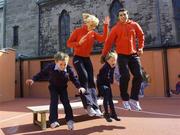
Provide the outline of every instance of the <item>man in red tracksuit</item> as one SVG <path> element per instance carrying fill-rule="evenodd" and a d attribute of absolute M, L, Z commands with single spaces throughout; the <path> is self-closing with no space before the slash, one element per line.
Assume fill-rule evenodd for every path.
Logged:
<path fill-rule="evenodd" d="M 119 20 L 115 26 L 112 29 L 109 36 L 106 41 L 104 47 L 102 51 L 102 60 L 110 50 L 113 44 L 114 43 L 116 47 L 116 51 L 118 55 L 118 63 L 119 71 L 121 75 L 120 80 L 120 88 L 121 96 L 123 101 L 122 103 L 124 108 L 128 110 L 134 109 L 140 111 L 141 109 L 139 102 L 138 96 L 142 80 L 141 64 L 140 59 L 140 55 L 143 54 L 144 40 L 144 34 L 139 24 L 138 23 L 128 19 L 128 11 L 125 9 L 120 9 L 119 12 Z M 129 95 L 127 91 L 128 87 L 128 83 L 130 79 L 130 77 L 129 70 L 130 70 L 133 76 L 131 93 L 129 97 Z M 137 47 L 136 42 L 138 42 L 138 46 Z"/>
<path fill-rule="evenodd" d="M 92 63 L 90 59 L 90 54 L 92 50 L 95 40 L 99 42 L 103 42 L 106 40 L 108 33 L 108 29 L 109 19 L 107 16 L 104 22 L 104 29 L 103 34 L 100 34 L 94 31 L 99 22 L 99 19 L 93 15 L 85 13 L 83 13 L 83 17 L 84 25 L 74 30 L 69 38 L 67 42 L 67 46 L 74 49 L 74 51 L 73 64 L 77 72 L 81 85 L 86 89 L 86 93 L 84 94 L 80 94 L 81 99 L 85 109 L 87 109 L 88 115 L 91 116 L 102 116 L 102 114 L 97 104 L 97 99 L 95 85 L 94 80 L 93 67 Z"/>

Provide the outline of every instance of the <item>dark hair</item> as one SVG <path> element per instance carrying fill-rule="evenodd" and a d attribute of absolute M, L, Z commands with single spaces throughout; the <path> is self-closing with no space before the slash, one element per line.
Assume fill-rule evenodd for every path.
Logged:
<path fill-rule="evenodd" d="M 179 73 L 178 78 L 180 78 L 180 74 Z"/>
<path fill-rule="evenodd" d="M 126 8 L 122 8 L 120 9 L 119 9 L 118 13 L 121 12 L 127 12 L 128 14 L 128 10 L 124 9 Z"/>

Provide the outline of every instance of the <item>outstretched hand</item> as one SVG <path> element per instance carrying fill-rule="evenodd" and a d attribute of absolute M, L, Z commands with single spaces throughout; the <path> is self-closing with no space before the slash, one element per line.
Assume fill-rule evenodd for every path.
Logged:
<path fill-rule="evenodd" d="M 27 79 L 26 82 L 27 85 L 31 86 L 34 82 L 32 79 Z"/>

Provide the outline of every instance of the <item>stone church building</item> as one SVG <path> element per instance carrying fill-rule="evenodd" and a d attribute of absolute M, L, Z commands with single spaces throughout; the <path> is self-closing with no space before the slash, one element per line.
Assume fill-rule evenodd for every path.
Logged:
<path fill-rule="evenodd" d="M 5 40 L 5 47 L 9 47 L 13 48 L 17 50 L 18 54 L 24 55 L 30 57 L 51 56 L 57 51 L 61 50 L 70 53 L 73 51 L 66 47 L 66 41 L 73 29 L 81 25 L 82 23 L 82 13 L 87 12 L 96 15 L 100 20 L 100 24 L 95 31 L 102 32 L 102 24 L 104 17 L 109 15 L 111 19 L 110 28 L 116 23 L 117 19 L 117 14 L 119 9 L 125 7 L 129 12 L 129 17 L 134 20 L 138 22 L 142 27 L 145 34 L 145 48 L 160 48 L 168 45 L 168 47 L 180 46 L 180 0 L 6 0 L 5 11 L 5 34 L 4 32 Z M 95 43 L 93 52 L 101 52 L 102 44 Z"/>

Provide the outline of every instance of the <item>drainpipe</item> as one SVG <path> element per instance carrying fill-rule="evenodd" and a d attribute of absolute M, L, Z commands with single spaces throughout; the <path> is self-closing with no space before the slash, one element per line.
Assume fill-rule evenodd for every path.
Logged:
<path fill-rule="evenodd" d="M 20 92 L 20 97 L 23 98 L 24 96 L 23 82 L 23 68 L 22 63 L 23 59 L 21 54 L 19 54 L 17 58 L 18 58 L 19 64 L 19 78 Z"/>
<path fill-rule="evenodd" d="M 25 59 L 26 58 L 30 57 L 29 56 L 21 54 L 18 55 L 19 65 L 19 73 L 20 79 L 19 77 L 20 83 L 20 97 L 23 98 L 24 96 L 24 81 L 23 78 L 24 80 L 23 75 L 23 62 Z"/>
<path fill-rule="evenodd" d="M 20 74 L 19 72 L 20 78 L 20 97 L 23 98 L 24 96 L 23 82 L 23 73 L 22 62 L 22 58 L 23 57 L 19 56 L 19 70 Z"/>
<path fill-rule="evenodd" d="M 166 39 L 165 42 L 165 44 L 163 44 L 163 51 L 164 63 L 164 67 L 165 81 L 165 95 L 166 97 L 170 97 L 170 93 L 169 80 L 169 76 L 168 61 L 168 56 L 167 52 L 168 46 L 168 39 Z"/>
<path fill-rule="evenodd" d="M 164 81 L 165 83 L 165 87 L 164 92 L 166 97 L 170 97 L 170 93 L 169 88 L 170 90 L 169 85 L 169 79 L 168 64 L 168 57 L 167 53 L 168 43 L 168 39 L 164 39 L 166 40 L 162 42 L 161 28 L 160 13 L 160 7 L 159 0 L 156 0 L 156 5 L 157 9 L 156 7 L 157 22 L 157 32 L 159 45 L 163 48 L 163 56 L 164 60 L 163 58 L 164 63 L 162 64 L 164 64 L 163 68 L 164 66 L 164 71 L 165 79 L 164 77 L 165 81 Z"/>

